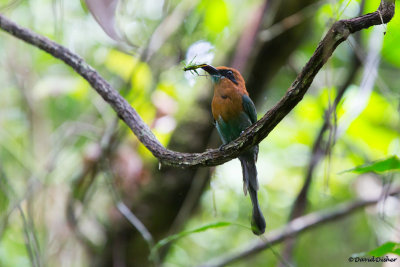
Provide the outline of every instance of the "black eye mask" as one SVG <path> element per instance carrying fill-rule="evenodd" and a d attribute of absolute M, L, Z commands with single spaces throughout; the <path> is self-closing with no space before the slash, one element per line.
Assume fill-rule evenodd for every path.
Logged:
<path fill-rule="evenodd" d="M 235 78 L 232 71 L 231 70 L 227 70 L 223 69 L 225 70 L 219 70 L 219 73 L 223 76 L 227 78 L 237 85 L 238 85 L 238 83 Z"/>

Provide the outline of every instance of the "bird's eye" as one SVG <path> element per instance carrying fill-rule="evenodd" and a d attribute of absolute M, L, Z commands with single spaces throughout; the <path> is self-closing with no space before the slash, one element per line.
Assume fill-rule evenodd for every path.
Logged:
<path fill-rule="evenodd" d="M 227 73 L 230 75 L 234 74 L 233 73 L 233 72 L 229 70 Z"/>

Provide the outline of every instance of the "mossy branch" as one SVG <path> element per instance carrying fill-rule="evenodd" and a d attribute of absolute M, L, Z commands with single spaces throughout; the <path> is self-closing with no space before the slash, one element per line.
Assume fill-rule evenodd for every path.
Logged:
<path fill-rule="evenodd" d="M 115 111 L 118 115 L 129 127 L 138 138 L 152 153 L 159 160 L 161 164 L 185 168 L 189 167 L 210 166 L 218 165 L 237 157 L 245 149 L 261 142 L 294 107 L 300 102 L 307 91 L 316 75 L 326 62 L 339 44 L 346 40 L 349 35 L 363 29 L 389 22 L 394 15 L 395 5 L 395 0 L 382 1 L 377 11 L 350 19 L 340 20 L 332 25 L 310 59 L 280 101 L 265 114 L 262 118 L 249 128 L 237 139 L 228 144 L 221 150 L 215 149 L 200 153 L 185 153 L 173 151 L 165 148 L 157 139 L 132 106 L 93 68 L 80 57 L 63 46 L 52 41 L 47 38 L 20 26 L 0 14 L 0 28 L 12 35 L 30 44 L 35 46 L 61 60 L 71 67 L 91 85 L 97 92 Z"/>

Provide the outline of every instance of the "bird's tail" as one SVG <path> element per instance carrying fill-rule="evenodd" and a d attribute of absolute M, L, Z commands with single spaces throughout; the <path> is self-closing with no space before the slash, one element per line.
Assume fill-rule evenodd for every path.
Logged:
<path fill-rule="evenodd" d="M 242 166 L 243 176 L 243 186 L 244 194 L 246 195 L 248 190 L 250 196 L 253 208 L 252 213 L 252 219 L 251 224 L 253 233 L 257 235 L 261 235 L 265 232 L 266 224 L 265 220 L 259 205 L 257 195 L 258 188 L 257 173 L 254 156 L 251 157 L 247 156 L 240 156 L 239 158 Z"/>

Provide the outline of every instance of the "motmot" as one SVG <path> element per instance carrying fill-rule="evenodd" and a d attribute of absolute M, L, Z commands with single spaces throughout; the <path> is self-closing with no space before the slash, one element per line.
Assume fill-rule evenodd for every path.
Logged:
<path fill-rule="evenodd" d="M 214 93 L 212 101 L 212 112 L 216 128 L 224 145 L 238 138 L 243 131 L 257 121 L 257 115 L 255 106 L 246 89 L 245 82 L 239 71 L 233 68 L 222 66 L 216 68 L 207 64 L 201 64 L 184 69 L 187 70 L 194 70 L 197 68 L 201 68 L 210 74 L 214 87 Z M 251 227 L 254 234 L 259 235 L 263 234 L 265 230 L 266 224 L 264 217 L 259 205 L 257 194 L 259 188 L 257 176 L 256 162 L 258 155 L 258 144 L 242 152 L 238 157 L 241 163 L 243 176 L 243 191 L 246 196 L 248 191 L 253 206 L 252 213 Z"/>

